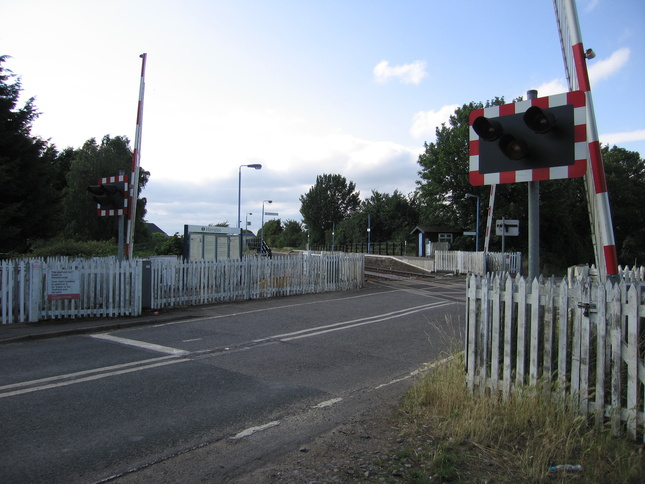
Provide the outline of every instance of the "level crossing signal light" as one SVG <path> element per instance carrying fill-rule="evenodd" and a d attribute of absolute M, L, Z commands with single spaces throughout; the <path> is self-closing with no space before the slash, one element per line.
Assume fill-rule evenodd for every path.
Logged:
<path fill-rule="evenodd" d="M 128 187 L 127 176 L 121 175 L 116 177 L 101 178 L 96 185 L 91 185 L 86 188 L 93 195 L 93 199 L 97 204 L 97 215 L 103 216 L 123 215 L 127 213 L 128 203 Z"/>
<path fill-rule="evenodd" d="M 583 92 L 576 91 L 568 93 L 475 110 L 470 115 L 470 184 L 477 185 L 533 181 L 583 176 L 586 171 L 586 100 Z"/>

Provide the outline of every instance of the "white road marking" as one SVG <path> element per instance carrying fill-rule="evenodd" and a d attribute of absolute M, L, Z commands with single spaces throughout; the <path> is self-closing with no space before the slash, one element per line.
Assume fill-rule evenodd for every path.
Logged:
<path fill-rule="evenodd" d="M 343 398 L 333 398 L 335 399 L 328 400 L 320 403 L 312 407 L 313 408 L 318 408 L 318 409 L 330 407 L 339 402 L 343 400 Z"/>
<path fill-rule="evenodd" d="M 0 398 L 2 398 L 104 378 L 182 362 L 192 361 L 183 357 L 194 353 L 184 350 L 106 334 L 97 334 L 90 337 L 171 355 L 167 356 L 100 368 L 86 370 L 78 372 L 0 386 Z M 457 303 L 447 301 L 441 301 L 373 316 L 319 326 L 289 333 L 280 334 L 252 341 L 244 349 L 249 349 L 259 344 L 274 341 L 288 341 L 315 336 L 327 333 L 385 321 L 409 315 L 429 309 L 436 308 Z M 259 310 L 249 311 L 212 317 L 186 320 L 181 321 L 185 323 L 201 320 L 209 320 L 277 309 L 313 304 L 315 303 L 304 303 Z M 414 372 L 408 376 L 376 387 L 380 388 L 414 376 Z M 342 399 L 335 399 L 320 404 L 315 408 L 324 408 L 323 405 L 330 405 L 336 403 Z M 342 299 L 351 299 L 367 296 L 361 295 Z M 201 340 L 196 338 L 185 342 Z M 176 324 L 180 322 L 175 322 L 167 324 Z M 17 389 L 12 391 L 6 390 Z"/>
<path fill-rule="evenodd" d="M 297 339 L 309 337 L 340 330 L 348 329 L 364 325 L 377 323 L 405 316 L 429 309 L 441 307 L 455 304 L 454 302 L 442 301 L 415 307 L 368 317 L 364 318 L 325 325 L 289 333 L 278 335 L 268 338 L 254 341 L 259 342 L 269 339 L 278 339 L 285 342 Z"/>
<path fill-rule="evenodd" d="M 184 356 L 189 354 L 190 352 L 185 350 L 139 341 L 106 334 L 96 334 L 94 335 L 90 335 L 92 338 L 105 340 L 149 350 L 162 353 L 178 356 Z"/>
<path fill-rule="evenodd" d="M 279 425 L 281 421 L 273 421 L 268 423 L 261 426 L 253 427 L 247 428 L 249 429 L 244 430 L 233 436 L 229 439 L 235 440 L 247 437 L 257 432 L 266 430 Z"/>
<path fill-rule="evenodd" d="M 108 377 L 120 375 L 158 367 L 184 362 L 192 361 L 184 358 L 173 357 L 171 358 L 158 358 L 156 363 L 114 371 L 110 371 L 103 373 L 55 383 L 41 385 L 3 393 L 0 393 L 0 398 L 9 397 L 44 390 L 61 387 L 84 382 L 96 380 Z M 71 374 L 67 375 L 62 375 L 58 377 L 51 378 L 59 378 L 72 377 L 76 374 Z M 89 370 L 90 371 L 100 371 L 112 367 L 106 367 L 101 369 Z M 35 380 L 31 383 L 39 381 Z"/>
<path fill-rule="evenodd" d="M 242 316 L 250 314 L 274 311 L 284 309 L 332 302 L 333 301 L 339 301 L 355 299 L 368 297 L 379 296 L 385 293 L 399 292 L 401 289 L 391 289 L 393 290 L 383 291 L 378 293 L 364 294 L 354 296 L 342 297 L 330 300 L 318 301 L 314 301 L 303 303 L 297 303 L 278 306 L 238 312 L 204 317 L 189 318 L 182 320 L 156 324 L 151 327 L 161 327 L 165 326 L 192 323 L 196 322 L 213 320 L 232 317 Z"/>
<path fill-rule="evenodd" d="M 422 373 L 424 373 L 429 370 L 442 365 L 450 361 L 461 354 L 462 353 L 448 357 L 433 363 L 426 363 L 420 368 L 413 371 L 409 374 L 403 377 L 396 379 L 384 384 L 379 385 L 374 389 L 376 390 L 407 380 Z"/>
<path fill-rule="evenodd" d="M 104 367 L 96 368 L 67 374 L 59 375 L 38 379 L 0 386 L 0 391 L 15 388 L 40 384 L 58 380 L 70 379 L 94 373 L 105 372 L 116 370 L 129 367 L 143 365 L 152 362 L 158 362 L 176 357 L 173 356 L 166 356 L 132 362 Z"/>

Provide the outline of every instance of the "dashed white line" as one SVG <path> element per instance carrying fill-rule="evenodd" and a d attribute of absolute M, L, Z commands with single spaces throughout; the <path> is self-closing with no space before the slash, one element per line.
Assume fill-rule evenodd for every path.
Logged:
<path fill-rule="evenodd" d="M 108 334 L 97 334 L 95 335 L 91 335 L 92 338 L 105 340 L 149 350 L 176 356 L 184 356 L 189 354 L 189 351 L 179 349 L 136 340 L 115 336 Z"/>
<path fill-rule="evenodd" d="M 338 403 L 344 399 L 342 398 L 336 398 L 325 401 L 313 406 L 312 408 L 316 408 L 318 409 L 330 407 L 337 403 Z"/>
<path fill-rule="evenodd" d="M 266 424 L 259 426 L 255 427 L 251 427 L 238 433 L 229 439 L 236 440 L 241 439 L 249 436 L 257 432 L 263 431 L 276 426 L 280 425 L 280 421 L 273 421 Z"/>
<path fill-rule="evenodd" d="M 413 371 L 407 375 L 397 379 L 395 379 L 387 383 L 382 384 L 375 387 L 375 390 L 377 390 L 409 379 L 420 374 L 442 365 L 450 361 L 460 355 L 457 354 L 432 363 L 425 363 L 422 368 L 417 369 Z"/>

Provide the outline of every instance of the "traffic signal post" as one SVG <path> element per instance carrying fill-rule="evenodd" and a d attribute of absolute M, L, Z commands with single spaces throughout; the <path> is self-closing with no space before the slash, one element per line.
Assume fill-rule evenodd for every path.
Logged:
<path fill-rule="evenodd" d="M 102 178 L 98 180 L 97 185 L 91 185 L 86 188 L 93 195 L 93 199 L 97 204 L 97 216 L 118 216 L 118 261 L 123 260 L 124 252 L 124 217 L 128 212 L 128 175 L 119 175 L 117 176 Z"/>

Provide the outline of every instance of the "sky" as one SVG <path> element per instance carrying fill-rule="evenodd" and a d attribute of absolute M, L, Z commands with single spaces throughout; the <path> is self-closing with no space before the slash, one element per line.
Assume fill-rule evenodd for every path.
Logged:
<path fill-rule="evenodd" d="M 0 55 L 12 56 L 3 66 L 21 77 L 23 102 L 32 96 L 41 115 L 33 124 L 32 134 L 49 140 L 59 149 L 80 147 L 92 137 L 99 141 L 105 136 L 127 136 L 134 146 L 142 53 L 147 53 L 141 144 L 141 167 L 152 174 L 142 196 L 147 197 L 147 219 L 169 234 L 182 233 L 184 225 L 237 224 L 238 183 L 241 172 L 241 222 L 256 232 L 260 228 L 262 207 L 282 220 L 301 220 L 299 199 L 314 185 L 319 174 L 339 174 L 355 184 L 363 200 L 373 193 L 414 192 L 425 143 L 435 142 L 435 131 L 460 105 L 504 96 L 508 102 L 534 88 L 542 96 L 568 91 L 554 8 L 551 0 L 57 0 L 0 0 Z M 584 48 L 592 48 L 597 56 L 588 63 L 600 142 L 645 154 L 645 3 L 641 0 L 577 0 L 577 7 Z M 260 171 L 241 166 L 262 163 Z"/>

